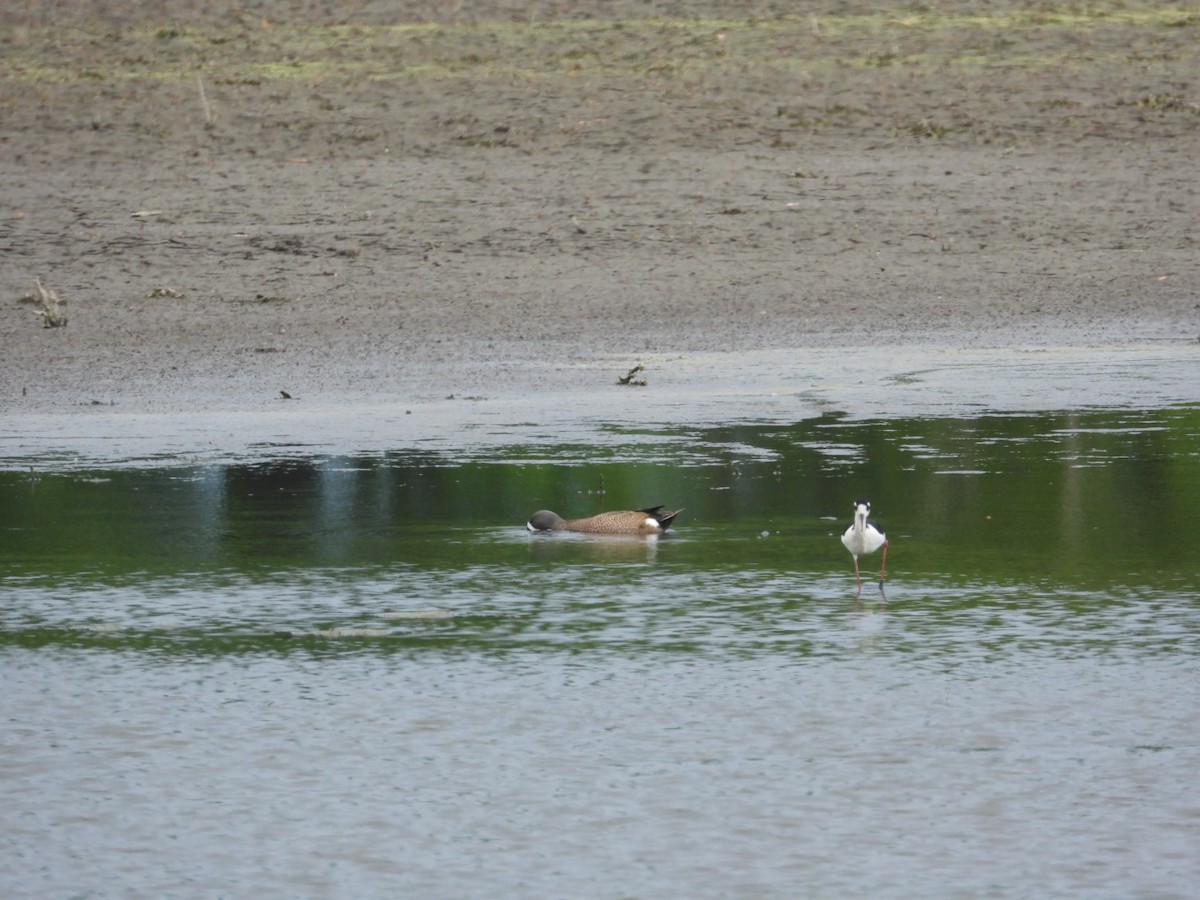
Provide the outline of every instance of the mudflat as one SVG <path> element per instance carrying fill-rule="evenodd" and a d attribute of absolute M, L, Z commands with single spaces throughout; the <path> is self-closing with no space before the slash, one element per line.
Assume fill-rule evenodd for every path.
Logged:
<path fill-rule="evenodd" d="M 0 10 L 0 286 L 0 411 L 9 416 L 75 415 L 97 406 L 122 413 L 275 413 L 287 394 L 314 409 L 501 397 L 517 412 L 524 399 L 569 412 L 600 397 L 675 390 L 672 417 L 688 418 L 688 398 L 749 371 L 748 391 L 771 392 L 795 373 L 834 378 L 849 357 L 860 367 L 919 366 L 913 354 L 1069 348 L 1074 366 L 1111 359 L 1115 348 L 1171 346 L 1175 380 L 1200 331 L 1200 14 L 1183 4 L 963 3 L 949 11 L 897 2 L 791 4 L 763 2 L 393 3 L 57 3 Z M 45 328 L 34 279 L 66 301 L 67 324 Z M 617 386 L 616 379 L 640 363 L 646 387 Z"/>

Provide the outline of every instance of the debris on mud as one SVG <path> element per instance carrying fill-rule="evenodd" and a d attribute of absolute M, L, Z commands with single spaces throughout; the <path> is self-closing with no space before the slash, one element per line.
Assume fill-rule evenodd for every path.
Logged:
<path fill-rule="evenodd" d="M 624 386 L 646 386 L 648 381 L 643 377 L 639 377 L 644 371 L 644 365 L 638 362 L 624 377 L 618 377 L 617 384 Z"/>
<path fill-rule="evenodd" d="M 35 281 L 37 294 L 27 294 L 22 297 L 22 301 L 40 304 L 41 308 L 34 313 L 43 318 L 43 327 L 48 328 L 66 326 L 68 317 L 67 312 L 68 301 L 61 299 L 53 289 L 46 288 L 38 277 Z"/>

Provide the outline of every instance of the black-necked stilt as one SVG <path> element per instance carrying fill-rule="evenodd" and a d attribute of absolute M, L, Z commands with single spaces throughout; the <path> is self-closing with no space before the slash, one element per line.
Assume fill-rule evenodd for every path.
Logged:
<path fill-rule="evenodd" d="M 853 557 L 858 590 L 861 592 L 861 578 L 858 560 L 859 556 L 873 553 L 882 547 L 883 553 L 880 574 L 880 586 L 882 590 L 885 573 L 888 542 L 885 535 L 868 518 L 870 511 L 870 502 L 864 499 L 857 499 L 854 504 L 854 521 L 841 536 L 841 541 Z"/>

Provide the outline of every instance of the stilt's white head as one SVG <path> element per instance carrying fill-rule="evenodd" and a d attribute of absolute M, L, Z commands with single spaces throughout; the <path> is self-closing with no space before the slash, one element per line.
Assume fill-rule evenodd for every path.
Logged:
<path fill-rule="evenodd" d="M 855 514 L 855 521 L 861 525 L 865 525 L 867 519 L 870 513 L 870 502 L 865 499 L 859 499 L 854 502 Z"/>

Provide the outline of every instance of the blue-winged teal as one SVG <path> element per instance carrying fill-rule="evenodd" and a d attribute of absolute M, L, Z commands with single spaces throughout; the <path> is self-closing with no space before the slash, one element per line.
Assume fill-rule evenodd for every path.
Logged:
<path fill-rule="evenodd" d="M 563 531 L 604 534 L 660 534 L 666 531 L 677 514 L 682 511 L 662 512 L 662 505 L 633 511 L 612 511 L 581 519 L 565 520 L 552 511 L 542 510 L 533 514 L 526 525 L 532 532 Z"/>
<path fill-rule="evenodd" d="M 841 541 L 853 557 L 857 583 L 861 592 L 861 579 L 858 560 L 859 556 L 871 554 L 882 547 L 883 553 L 880 574 L 880 584 L 881 588 L 885 577 L 886 559 L 888 544 L 885 534 L 878 529 L 875 524 L 869 521 L 870 503 L 864 499 L 857 499 L 854 504 L 854 520 L 841 537 Z"/>

